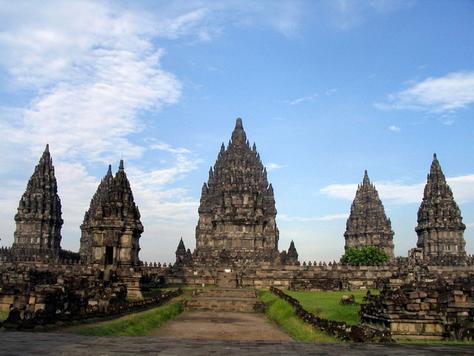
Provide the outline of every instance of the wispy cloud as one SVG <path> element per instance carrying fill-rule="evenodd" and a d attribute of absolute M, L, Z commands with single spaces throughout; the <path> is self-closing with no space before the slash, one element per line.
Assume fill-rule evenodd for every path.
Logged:
<path fill-rule="evenodd" d="M 185 148 L 180 147 L 176 148 L 170 145 L 163 142 L 157 142 L 150 145 L 149 148 L 153 150 L 159 150 L 175 154 L 185 154 L 190 153 L 190 150 Z"/>
<path fill-rule="evenodd" d="M 382 200 L 387 203 L 392 204 L 403 204 L 420 203 L 423 196 L 423 190 L 426 182 L 411 184 L 405 184 L 401 182 L 387 182 L 381 181 L 374 183 Z M 453 191 L 454 196 L 458 203 L 474 202 L 474 174 L 461 176 L 453 177 L 448 177 L 447 181 Z M 354 199 L 358 184 L 331 184 L 321 189 L 320 192 L 330 197 L 342 199 L 350 201 Z"/>
<path fill-rule="evenodd" d="M 267 169 L 267 171 L 271 171 L 283 168 L 287 167 L 285 166 L 287 165 L 282 165 L 277 163 L 271 162 L 265 165 Z"/>
<path fill-rule="evenodd" d="M 19 3 L 14 6 L 0 6 L 0 15 L 4 20 L 0 34 L 0 65 L 7 77 L 13 92 L 27 93 L 30 99 L 23 107 L 2 107 L 0 122 L 3 138 L 0 149 L 7 165 L 14 160 L 22 164 L 14 169 L 31 172 L 46 142 L 50 143 L 57 176 L 65 223 L 63 230 L 63 247 L 78 248 L 79 226 L 99 181 L 89 169 L 99 166 L 111 162 L 117 162 L 121 155 L 125 158 L 127 171 L 144 221 L 151 222 L 159 215 L 161 219 L 177 219 L 191 216 L 191 209 L 197 205 L 185 188 L 177 188 L 174 184 L 196 168 L 199 162 L 188 149 L 157 141 L 150 142 L 132 139 L 132 134 L 142 131 L 150 124 L 142 119 L 144 112 L 157 112 L 162 106 L 177 103 L 181 94 L 181 83 L 173 74 L 163 69 L 161 63 L 166 51 L 158 45 L 158 38 L 176 39 L 181 36 L 204 37 L 196 29 L 207 13 L 193 9 L 179 12 L 159 21 L 153 16 L 138 9 L 127 9 L 111 2 L 79 1 L 49 1 L 41 4 Z M 7 235 L 3 242 L 8 243 L 13 234 L 13 216 L 26 183 L 26 177 L 11 182 L 8 194 L 1 195 L 0 218 L 1 230 Z M 133 161 L 142 158 L 150 150 L 160 150 L 172 156 L 167 166 L 150 169 L 138 168 L 150 165 Z M 2 171 L 4 182 L 12 172 Z"/>
<path fill-rule="evenodd" d="M 306 102 L 313 102 L 319 95 L 316 93 L 306 96 L 304 96 L 290 100 L 284 101 L 288 104 L 293 106 L 296 105 Z"/>
<path fill-rule="evenodd" d="M 400 127 L 399 127 L 395 125 L 390 125 L 388 129 L 393 132 L 399 132 L 401 131 Z"/>
<path fill-rule="evenodd" d="M 334 27 L 340 30 L 349 30 L 362 24 L 372 17 L 377 16 L 386 15 L 402 9 L 411 7 L 415 1 L 413 0 L 380 0 L 364 1 L 342 0 L 332 0 L 325 3 L 329 4 L 329 10 L 328 15 Z"/>
<path fill-rule="evenodd" d="M 348 218 L 348 213 L 340 213 L 338 214 L 331 214 L 313 217 L 309 217 L 291 216 L 284 214 L 280 214 L 279 213 L 278 218 L 284 221 L 293 222 L 309 222 L 324 221 L 328 221 L 343 220 Z"/>
<path fill-rule="evenodd" d="M 397 93 L 389 95 L 387 101 L 375 104 L 376 108 L 388 110 L 394 109 L 405 110 L 414 110 L 438 113 L 447 113 L 456 111 L 468 107 L 474 103 L 474 72 L 455 72 L 439 77 L 430 77 L 421 81 L 413 83 L 410 87 Z"/>

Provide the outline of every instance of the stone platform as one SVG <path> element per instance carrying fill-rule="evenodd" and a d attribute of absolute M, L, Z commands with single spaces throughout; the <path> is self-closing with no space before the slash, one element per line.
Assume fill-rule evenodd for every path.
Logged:
<path fill-rule="evenodd" d="M 214 289 L 205 289 L 199 290 L 192 300 L 186 302 L 185 306 L 187 310 L 195 311 L 238 312 L 251 313 L 261 310 L 261 302 L 258 301 L 255 290 L 251 289 L 227 288 L 218 288 Z"/>

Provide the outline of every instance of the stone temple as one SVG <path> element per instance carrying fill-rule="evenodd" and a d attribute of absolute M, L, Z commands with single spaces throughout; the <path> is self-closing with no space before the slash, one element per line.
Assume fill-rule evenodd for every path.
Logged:
<path fill-rule="evenodd" d="M 441 264 L 447 263 L 451 264 L 461 262 L 466 256 L 465 248 L 464 231 L 466 227 L 462 220 L 461 212 L 454 199 L 452 192 L 447 182 L 435 153 L 427 179 L 427 182 L 425 186 L 423 199 L 420 207 L 418 211 L 418 224 L 415 230 L 418 236 L 417 248 L 422 250 L 423 260 L 428 261 L 437 262 Z"/>
<path fill-rule="evenodd" d="M 53 164 L 49 150 L 49 145 L 46 145 L 44 152 L 29 181 L 25 192 L 20 200 L 17 214 L 15 216 L 16 228 L 12 250 L 17 255 L 48 255 L 53 256 L 59 254 L 60 250 L 61 236 L 61 228 L 63 224 L 61 209 L 61 202 L 57 190 L 57 184 Z"/>
<path fill-rule="evenodd" d="M 359 184 L 351 209 L 350 215 L 347 221 L 345 235 L 345 248 L 346 252 L 350 248 L 362 248 L 368 246 L 374 246 L 384 251 L 390 258 L 394 258 L 394 248 L 393 239 L 394 233 L 391 227 L 391 221 L 387 217 L 375 186 L 370 181 L 367 171 L 365 171 L 362 184 Z"/>
<path fill-rule="evenodd" d="M 139 264 L 139 238 L 144 230 L 140 218 L 139 210 L 135 203 L 130 185 L 124 169 L 123 159 L 121 160 L 118 170 L 114 178 L 110 166 L 91 201 L 89 210 L 85 214 L 81 229 L 82 233 L 80 251 L 81 259 L 91 264 L 105 267 L 110 266 L 135 266 Z"/>
<path fill-rule="evenodd" d="M 199 210 L 199 219 L 196 229 L 196 248 L 194 257 L 195 262 L 209 264 L 242 265 L 259 263 L 265 261 L 280 262 L 280 255 L 278 249 L 279 232 L 275 220 L 277 213 L 272 185 L 268 183 L 266 169 L 263 165 L 255 145 L 251 148 L 248 141 L 240 118 L 238 118 L 227 148 L 222 144 L 215 166 L 210 169 L 208 182 L 203 184 Z"/>

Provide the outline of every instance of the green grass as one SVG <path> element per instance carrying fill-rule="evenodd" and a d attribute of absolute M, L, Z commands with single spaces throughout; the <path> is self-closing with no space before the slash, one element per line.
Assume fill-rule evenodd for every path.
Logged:
<path fill-rule="evenodd" d="M 9 314 L 9 312 L 7 311 L 1 311 L 0 309 L 0 321 L 2 321 L 6 320 Z"/>
<path fill-rule="evenodd" d="M 183 301 L 174 299 L 172 302 L 156 308 L 146 311 L 125 316 L 114 320 L 103 322 L 88 326 L 82 326 L 73 330 L 73 332 L 81 335 L 96 336 L 145 336 L 161 326 L 166 322 L 178 316 L 183 310 Z"/>
<path fill-rule="evenodd" d="M 326 319 L 345 322 L 350 325 L 356 325 L 360 323 L 359 313 L 360 305 L 356 304 L 350 305 L 344 305 L 340 304 L 340 300 L 343 295 L 354 295 L 357 303 L 362 303 L 363 298 L 366 294 L 368 290 L 354 290 L 352 291 L 313 291 L 309 292 L 303 291 L 284 291 L 288 294 L 297 299 L 306 310 L 309 311 L 318 316 Z M 377 293 L 379 291 L 371 290 L 372 293 Z"/>
<path fill-rule="evenodd" d="M 259 299 L 266 304 L 266 314 L 269 319 L 277 324 L 296 341 L 309 342 L 341 342 L 338 339 L 322 331 L 318 330 L 301 320 L 295 315 L 293 307 L 287 302 L 279 298 L 267 290 L 259 290 Z"/>

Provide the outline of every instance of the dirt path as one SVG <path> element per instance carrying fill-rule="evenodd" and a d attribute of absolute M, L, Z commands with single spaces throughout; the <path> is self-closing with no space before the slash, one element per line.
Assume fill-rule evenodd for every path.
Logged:
<path fill-rule="evenodd" d="M 216 312 L 206 311 L 189 311 L 182 314 L 174 320 L 169 322 L 151 335 L 163 338 L 178 339 L 209 340 L 229 340 L 252 341 L 293 341 L 289 336 L 267 321 L 264 314 L 250 313 Z"/>

